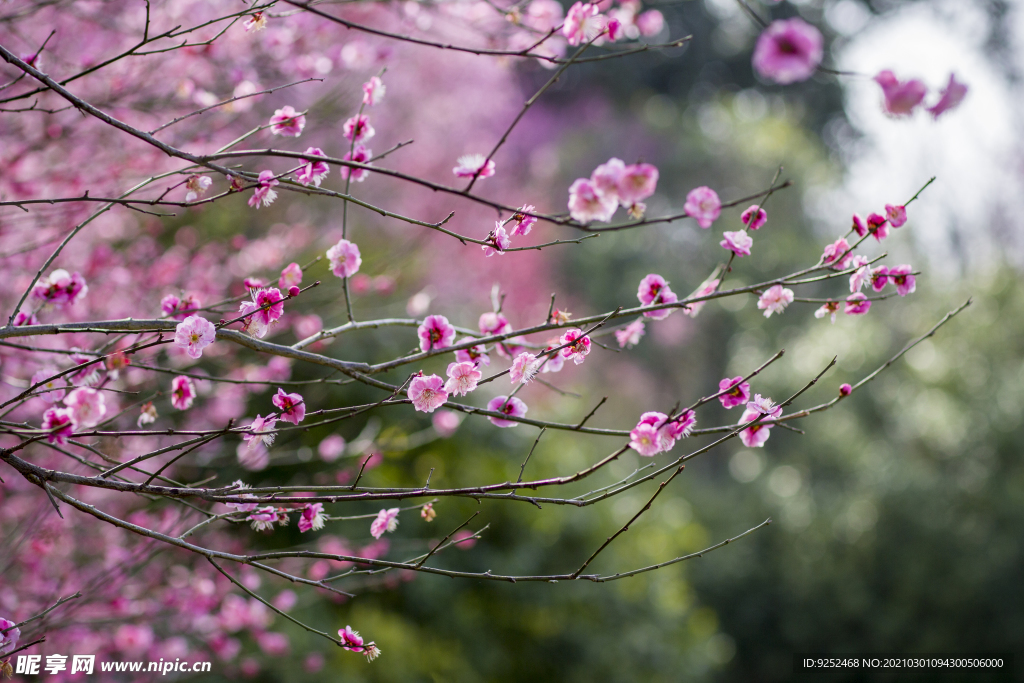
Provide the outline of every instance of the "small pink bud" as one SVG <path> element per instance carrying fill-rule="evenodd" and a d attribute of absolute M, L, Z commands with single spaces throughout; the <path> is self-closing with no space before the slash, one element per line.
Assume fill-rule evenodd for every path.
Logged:
<path fill-rule="evenodd" d="M 290 297 L 297 297 L 300 293 L 300 288 L 294 285 L 289 288 L 288 293 Z"/>
<path fill-rule="evenodd" d="M 844 397 L 849 395 L 852 393 L 852 389 L 851 385 L 847 383 L 843 383 L 840 387 L 839 392 L 840 392 L 840 396 Z"/>

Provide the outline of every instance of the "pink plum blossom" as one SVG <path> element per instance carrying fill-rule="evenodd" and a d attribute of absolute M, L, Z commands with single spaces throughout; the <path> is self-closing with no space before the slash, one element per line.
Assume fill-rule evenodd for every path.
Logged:
<path fill-rule="evenodd" d="M 356 273 L 359 269 L 361 264 L 361 257 L 359 249 L 356 244 L 345 239 L 341 239 L 333 246 L 327 250 L 326 255 L 330 263 L 331 270 L 333 274 L 339 277 L 350 277 Z"/>
<path fill-rule="evenodd" d="M 286 106 L 277 110 L 270 120 L 270 130 L 275 135 L 281 135 L 291 137 L 299 137 L 304 129 L 306 122 L 305 115 L 298 112 L 291 106 Z"/>
<path fill-rule="evenodd" d="M 444 387 L 444 380 L 436 375 L 418 376 L 411 381 L 408 391 L 408 395 L 416 411 L 430 413 L 445 403 L 448 398 L 448 394 Z"/>
<path fill-rule="evenodd" d="M 455 351 L 456 360 L 461 363 L 470 362 L 477 366 L 489 366 L 490 362 L 489 356 L 486 352 L 486 348 L 482 343 L 465 349 L 460 349 Z M 457 341 L 459 345 L 474 340 L 470 337 L 465 337 Z"/>
<path fill-rule="evenodd" d="M 494 230 L 489 234 L 487 239 L 488 243 L 481 246 L 486 258 L 496 254 L 502 255 L 511 245 L 511 240 L 501 223 L 496 221 Z"/>
<path fill-rule="evenodd" d="M 287 422 L 297 425 L 304 419 L 306 410 L 303 397 L 297 393 L 287 393 L 280 387 L 272 398 L 272 404 L 281 411 L 280 419 Z"/>
<path fill-rule="evenodd" d="M 845 269 L 852 256 L 850 252 L 850 246 L 845 238 L 841 237 L 833 243 L 828 245 L 824 249 L 821 261 L 823 265 L 828 265 L 837 270 L 841 270 Z"/>
<path fill-rule="evenodd" d="M 736 406 L 745 404 L 750 399 L 750 385 L 740 377 L 722 379 L 719 383 L 719 391 L 723 393 L 718 398 L 724 408 L 730 409 Z"/>
<path fill-rule="evenodd" d="M 658 35 L 662 30 L 664 26 L 664 17 L 662 13 L 656 9 L 652 9 L 639 14 L 636 18 L 635 23 L 641 34 L 645 37 L 653 37 Z"/>
<path fill-rule="evenodd" d="M 753 399 L 747 402 L 746 406 L 747 410 L 767 415 L 770 415 L 776 407 L 774 402 L 768 397 L 763 397 L 759 394 L 756 394 Z"/>
<path fill-rule="evenodd" d="M 661 442 L 657 428 L 650 424 L 641 422 L 630 433 L 630 438 L 629 447 L 635 450 L 639 455 L 651 457 L 662 451 L 660 443 Z"/>
<path fill-rule="evenodd" d="M 615 331 L 615 336 L 620 348 L 632 347 L 639 343 L 640 339 L 645 333 L 645 326 L 641 318 L 632 322 L 624 328 Z"/>
<path fill-rule="evenodd" d="M 541 367 L 541 373 L 557 373 L 564 367 L 565 358 L 559 353 L 554 353 L 547 356 L 547 361 Z M 548 341 L 545 351 L 549 352 L 560 345 L 559 337 L 554 337 Z"/>
<path fill-rule="evenodd" d="M 4 618 L 0 618 L 0 658 L 15 650 L 21 634 L 20 628 L 13 628 L 17 623 Z M 2 632 L 6 630 L 6 633 Z"/>
<path fill-rule="evenodd" d="M 756 231 L 766 223 L 767 217 L 765 210 L 757 205 L 750 205 L 741 215 L 741 220 L 747 229 Z"/>
<path fill-rule="evenodd" d="M 638 289 L 638 299 L 643 306 L 649 306 L 676 302 L 678 299 L 669 287 L 667 281 L 658 274 L 649 274 L 641 280 Z M 643 316 L 658 320 L 664 319 L 674 311 L 671 307 L 659 310 L 644 312 Z"/>
<path fill-rule="evenodd" d="M 850 278 L 850 291 L 853 292 L 859 291 L 863 286 L 871 281 L 871 269 L 868 265 L 869 261 L 866 257 L 857 255 L 853 257 L 848 265 L 849 268 L 856 269 Z"/>
<path fill-rule="evenodd" d="M 295 176 L 297 181 L 305 185 L 313 184 L 318 188 L 322 181 L 330 172 L 330 167 L 325 161 L 319 161 L 307 160 L 305 164 L 297 171 Z M 319 157 L 327 157 L 320 148 L 310 147 L 304 153 L 305 155 Z"/>
<path fill-rule="evenodd" d="M 283 289 L 288 289 L 293 286 L 297 286 L 301 285 L 303 274 L 302 269 L 298 263 L 291 263 L 282 270 L 279 279 L 278 286 Z"/>
<path fill-rule="evenodd" d="M 343 125 L 343 134 L 346 139 L 358 143 L 367 141 L 375 136 L 375 131 L 370 123 L 367 115 L 357 114 L 346 121 Z"/>
<path fill-rule="evenodd" d="M 273 506 L 260 507 L 250 513 L 245 519 L 251 523 L 252 529 L 260 532 L 272 530 L 275 524 L 283 526 L 287 525 L 287 516 L 282 514 Z"/>
<path fill-rule="evenodd" d="M 252 13 L 243 23 L 243 27 L 246 32 L 252 31 L 255 32 L 261 31 L 266 28 L 267 20 L 265 13 L 261 11 Z"/>
<path fill-rule="evenodd" d="M 591 341 L 589 337 L 584 335 L 581 329 L 576 328 L 572 328 L 563 333 L 560 339 L 560 345 L 568 345 L 561 349 L 560 354 L 565 358 L 573 358 L 574 364 L 579 365 L 583 363 L 585 358 L 589 353 L 591 348 Z"/>
<path fill-rule="evenodd" d="M 716 278 L 712 278 L 707 280 L 689 297 L 690 299 L 708 296 L 714 293 L 720 283 L 720 279 Z M 696 301 L 687 305 L 684 309 L 684 313 L 692 318 L 696 317 L 707 302 L 706 299 L 701 301 Z"/>
<path fill-rule="evenodd" d="M 83 298 L 88 292 L 88 287 L 83 277 L 77 272 L 70 274 L 65 269 L 55 269 L 46 277 L 40 278 L 33 287 L 32 296 L 46 304 L 61 309 L 74 304 Z"/>
<path fill-rule="evenodd" d="M 175 344 L 179 347 L 184 349 L 188 356 L 194 359 L 201 358 L 204 349 L 216 340 L 216 331 L 214 325 L 201 316 L 191 315 L 176 326 L 175 337 Z"/>
<path fill-rule="evenodd" d="M 740 431 L 739 436 L 743 444 L 748 448 L 763 447 L 770 435 L 770 431 L 773 426 L 774 419 L 780 416 L 782 411 L 781 408 L 777 408 L 772 413 L 767 415 L 760 421 Z M 757 418 L 763 416 L 760 412 L 747 408 L 739 420 L 738 425 L 744 425 Z"/>
<path fill-rule="evenodd" d="M 42 429 L 49 432 L 47 439 L 49 443 L 59 445 L 65 445 L 67 438 L 72 435 L 77 426 L 73 416 L 73 411 L 69 408 L 61 408 L 51 407 L 44 412 L 43 416 Z"/>
<path fill-rule="evenodd" d="M 248 443 L 248 449 L 255 448 L 258 444 L 267 447 L 272 445 L 276 437 L 274 430 L 277 418 L 273 416 L 261 417 L 258 413 L 256 417 L 250 425 L 248 429 L 251 433 L 244 434 L 243 437 Z"/>
<path fill-rule="evenodd" d="M 362 103 L 367 106 L 373 106 L 381 102 L 386 92 L 386 87 L 378 76 L 374 76 L 362 85 L 363 95 Z"/>
<path fill-rule="evenodd" d="M 590 179 L 579 178 L 569 187 L 569 199 L 568 206 L 571 218 L 579 222 L 585 224 L 596 220 L 604 222 L 610 221 L 618 206 L 617 196 L 602 193 Z"/>
<path fill-rule="evenodd" d="M 47 366 L 34 373 L 30 380 L 30 387 L 46 380 L 48 380 L 34 390 L 41 399 L 48 403 L 52 404 L 63 399 L 65 392 L 64 388 L 66 385 L 62 378 L 52 378 L 60 372 L 52 366 Z"/>
<path fill-rule="evenodd" d="M 741 230 L 737 231 L 727 231 L 723 233 L 724 239 L 720 242 L 720 246 L 733 252 L 737 256 L 742 257 L 750 255 L 753 242 L 752 238 L 748 235 L 746 230 Z"/>
<path fill-rule="evenodd" d="M 357 144 L 354 149 L 343 156 L 343 160 L 363 164 L 369 164 L 372 157 L 372 151 L 361 144 Z M 369 176 L 369 170 L 363 168 L 359 168 L 347 166 L 342 166 L 340 172 L 342 179 L 347 181 L 351 176 L 351 180 L 355 182 L 362 182 Z"/>
<path fill-rule="evenodd" d="M 757 305 L 759 309 L 764 310 L 764 317 L 769 318 L 774 313 L 781 314 L 789 304 L 793 302 L 794 296 L 793 291 L 780 285 L 776 284 L 763 293 L 760 297 Z"/>
<path fill-rule="evenodd" d="M 891 70 L 883 70 L 875 76 L 874 80 L 878 83 L 882 90 L 884 98 L 884 108 L 887 113 L 894 116 L 909 116 L 913 111 L 923 100 L 927 92 L 927 86 L 917 79 L 901 82 Z"/>
<path fill-rule="evenodd" d="M 212 185 L 212 180 L 209 176 L 191 175 L 186 181 L 185 186 L 187 191 L 185 197 L 185 202 L 193 202 L 203 195 L 208 188 Z"/>
<path fill-rule="evenodd" d="M 461 422 L 461 418 L 459 414 L 451 410 L 441 410 L 434 413 L 432 417 L 432 425 L 436 432 L 442 437 L 448 437 L 455 433 Z"/>
<path fill-rule="evenodd" d="M 523 352 L 516 356 L 511 366 L 509 374 L 512 385 L 521 383 L 526 384 L 532 380 L 540 368 L 544 361 L 533 354 L 528 352 Z"/>
<path fill-rule="evenodd" d="M 489 159 L 481 154 L 470 154 L 461 156 L 457 159 L 457 164 L 453 169 L 453 174 L 458 177 L 463 178 L 471 178 L 475 176 L 482 179 L 495 175 L 495 164 L 493 159 Z"/>
<path fill-rule="evenodd" d="M 244 332 L 256 338 L 263 338 L 271 326 L 279 320 L 283 313 L 284 303 L 280 290 L 276 288 L 268 288 L 266 289 L 250 289 L 251 300 L 240 303 L 239 311 L 246 317 L 242 320 Z"/>
<path fill-rule="evenodd" d="M 487 405 L 487 410 L 497 412 L 512 417 L 524 417 L 528 410 L 528 408 L 524 402 L 515 397 L 497 396 L 489 401 Z M 488 418 L 491 423 L 498 427 L 505 428 L 509 428 L 518 426 L 518 422 L 489 416 Z"/>
<path fill-rule="evenodd" d="M 197 394 L 194 384 L 190 378 L 186 376 L 177 376 L 172 379 L 171 388 L 171 403 L 173 407 L 179 410 L 186 410 L 191 407 Z"/>
<path fill-rule="evenodd" d="M 852 219 L 852 229 L 856 232 L 858 236 L 862 237 L 867 234 L 867 229 L 862 219 L 857 214 L 853 214 Z"/>
<path fill-rule="evenodd" d="M 870 283 L 874 292 L 881 292 L 885 287 L 888 282 L 890 272 L 888 268 L 883 265 L 870 270 Z"/>
<path fill-rule="evenodd" d="M 534 29 L 543 32 L 549 31 L 561 25 L 564 14 L 563 6 L 555 0 L 534 0 L 527 6 L 524 18 L 524 23 Z"/>
<path fill-rule="evenodd" d="M 716 192 L 708 187 L 702 186 L 692 190 L 688 193 L 684 207 L 685 212 L 696 220 L 699 226 L 704 229 L 708 229 L 721 214 L 721 202 Z"/>
<path fill-rule="evenodd" d="M 196 310 L 201 307 L 201 301 L 191 293 L 179 299 L 176 295 L 166 295 L 161 301 L 161 309 L 166 316 L 177 320 L 184 320 L 191 312 Z"/>
<path fill-rule="evenodd" d="M 893 206 L 895 205 L 885 204 L 886 217 L 891 227 L 896 228 L 902 227 L 907 222 L 907 214 L 905 206 L 901 205 Z"/>
<path fill-rule="evenodd" d="M 142 405 L 140 409 L 140 413 L 137 419 L 137 426 L 141 428 L 146 424 L 150 424 L 156 421 L 158 414 L 153 402 L 149 401 Z"/>
<path fill-rule="evenodd" d="M 614 157 L 595 168 L 590 177 L 591 182 L 598 192 L 610 199 L 619 200 L 618 194 L 619 186 L 626 170 L 626 164 L 620 159 Z"/>
<path fill-rule="evenodd" d="M 447 372 L 448 380 L 445 385 L 445 391 L 452 395 L 457 395 L 464 396 L 471 392 L 477 388 L 477 384 L 482 377 L 482 373 L 473 362 L 457 362 L 448 364 Z"/>
<path fill-rule="evenodd" d="M 873 235 L 879 243 L 888 236 L 888 222 L 884 217 L 876 213 L 871 213 L 867 218 L 867 226 L 866 230 Z"/>
<path fill-rule="evenodd" d="M 254 194 L 248 201 L 248 205 L 257 209 L 270 206 L 277 199 L 277 192 L 271 188 L 279 184 L 272 170 L 264 170 L 259 174 L 258 183 L 258 187 L 254 190 Z"/>
<path fill-rule="evenodd" d="M 889 269 L 888 274 L 890 279 L 892 279 L 897 289 L 897 293 L 902 297 L 916 290 L 916 277 L 912 274 L 913 270 L 910 264 L 904 264 Z"/>
<path fill-rule="evenodd" d="M 654 194 L 659 176 L 658 170 L 655 166 L 645 163 L 626 166 L 617 183 L 617 189 L 618 199 L 621 205 L 627 208 L 638 203 Z"/>
<path fill-rule="evenodd" d="M 339 630 L 339 636 L 344 649 L 360 653 L 366 656 L 368 661 L 372 661 L 381 654 L 381 650 L 372 642 L 364 644 L 364 641 L 358 632 L 352 630 L 350 626 L 346 626 L 344 630 Z"/>
<path fill-rule="evenodd" d="M 604 31 L 607 25 L 607 18 L 599 13 L 598 7 L 593 4 L 578 1 L 569 8 L 562 28 L 562 32 L 570 46 L 576 46 L 593 40 Z"/>
<path fill-rule="evenodd" d="M 844 313 L 848 315 L 862 315 L 867 313 L 873 303 L 862 293 L 858 292 L 847 297 L 844 310 Z"/>
<path fill-rule="evenodd" d="M 959 106 L 968 91 L 968 87 L 964 84 L 957 82 L 954 74 L 951 73 L 947 86 L 941 91 L 939 101 L 927 110 L 936 119 L 942 114 Z"/>
<path fill-rule="evenodd" d="M 753 66 L 760 76 L 780 84 L 788 84 L 806 80 L 813 74 L 822 61 L 824 42 L 821 33 L 814 27 L 799 18 L 774 21 L 759 37 L 752 56 Z"/>
<path fill-rule="evenodd" d="M 319 444 L 317 448 L 318 453 L 325 462 L 332 462 L 338 459 L 344 452 L 346 444 L 345 439 L 337 434 L 331 434 L 323 439 Z"/>
<path fill-rule="evenodd" d="M 511 237 L 522 235 L 524 236 L 529 234 L 532 228 L 537 222 L 537 217 L 529 214 L 536 211 L 535 205 L 524 205 L 512 216 L 511 221 L 515 223 L 508 235 Z"/>
<path fill-rule="evenodd" d="M 376 539 L 380 539 L 385 532 L 394 532 L 398 525 L 398 520 L 399 508 L 392 508 L 390 509 L 384 509 L 380 510 L 377 516 L 371 524 L 371 535 Z"/>
<path fill-rule="evenodd" d="M 455 327 L 451 325 L 446 317 L 442 315 L 430 315 L 425 318 L 422 324 L 418 327 L 417 332 L 420 342 L 420 350 L 424 352 L 446 348 L 453 344 L 456 334 Z"/>
<path fill-rule="evenodd" d="M 828 300 L 820 308 L 816 309 L 814 315 L 819 319 L 830 315 L 831 323 L 835 324 L 837 313 L 841 302 Z"/>
<path fill-rule="evenodd" d="M 84 427 L 91 427 L 97 424 L 106 413 L 105 399 L 101 393 L 95 389 L 87 387 L 81 387 L 70 392 L 64 400 L 65 406 L 71 409 L 74 422 L 78 425 Z"/>
<path fill-rule="evenodd" d="M 505 334 L 511 331 L 511 325 L 505 316 L 500 313 L 486 312 L 481 314 L 478 320 L 478 327 L 481 333 L 488 336 Z"/>
<path fill-rule="evenodd" d="M 298 522 L 298 528 L 301 534 L 310 531 L 317 531 L 323 528 L 325 521 L 325 516 L 323 513 L 323 503 L 312 503 L 304 506 Z"/>

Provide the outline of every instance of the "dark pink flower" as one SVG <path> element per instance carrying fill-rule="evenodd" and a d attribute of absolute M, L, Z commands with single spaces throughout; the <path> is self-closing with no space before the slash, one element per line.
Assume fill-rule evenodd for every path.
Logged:
<path fill-rule="evenodd" d="M 451 346 L 455 340 L 456 330 L 444 315 L 431 315 L 426 317 L 417 330 L 420 341 L 420 348 L 423 352 L 441 349 Z"/>
<path fill-rule="evenodd" d="M 201 307 L 201 301 L 191 293 L 180 299 L 174 295 L 167 295 L 161 301 L 161 309 L 165 315 L 173 319 L 179 320 L 183 320 L 196 310 Z"/>
<path fill-rule="evenodd" d="M 916 277 L 912 274 L 913 270 L 909 264 L 903 264 L 889 269 L 888 274 L 889 278 L 892 279 L 897 289 L 897 293 L 902 297 L 916 290 Z"/>
<path fill-rule="evenodd" d="M 745 404 L 750 398 L 750 385 L 740 377 L 720 379 L 719 388 L 720 392 L 728 390 L 727 392 L 719 396 L 719 400 L 724 408 L 730 409 L 736 406 Z"/>
<path fill-rule="evenodd" d="M 957 107 L 963 100 L 968 90 L 966 85 L 956 81 L 954 74 L 951 73 L 948 84 L 941 92 L 939 101 L 934 105 L 926 110 L 936 119 L 943 113 Z"/>
<path fill-rule="evenodd" d="M 781 415 L 782 409 L 777 407 L 773 412 L 766 416 L 759 422 L 751 426 L 740 431 L 739 435 L 742 442 L 747 448 L 762 447 L 769 437 L 771 428 L 774 426 L 773 420 Z M 738 424 L 743 425 L 761 416 L 761 412 L 747 408 L 739 420 Z"/>
<path fill-rule="evenodd" d="M 487 405 L 487 410 L 500 413 L 512 417 L 524 417 L 528 410 L 528 408 L 524 402 L 515 397 L 497 396 L 489 401 Z M 518 426 L 518 422 L 489 416 L 488 418 L 491 423 L 498 427 L 505 428 L 509 428 Z"/>
<path fill-rule="evenodd" d="M 833 243 L 826 246 L 823 252 L 821 259 L 822 264 L 827 265 L 831 265 L 834 269 L 839 270 L 845 269 L 852 256 L 850 252 L 850 246 L 845 238 L 841 237 Z"/>
<path fill-rule="evenodd" d="M 856 213 L 852 217 L 852 229 L 856 232 L 858 236 L 862 237 L 867 234 L 867 229 L 862 220 Z"/>
<path fill-rule="evenodd" d="M 884 217 L 876 213 L 871 213 L 867 218 L 867 232 L 871 233 L 879 243 L 888 236 L 888 222 Z"/>
<path fill-rule="evenodd" d="M 343 134 L 346 139 L 358 143 L 367 141 L 375 135 L 375 131 L 370 123 L 367 115 L 357 114 L 346 121 L 343 125 Z"/>
<path fill-rule="evenodd" d="M 305 505 L 302 511 L 298 523 L 298 527 L 301 534 L 312 530 L 319 530 L 323 528 L 325 521 L 325 517 L 323 513 L 323 507 L 322 503 L 314 503 Z"/>
<path fill-rule="evenodd" d="M 757 230 L 765 224 L 767 220 L 767 215 L 764 209 L 756 205 L 750 205 L 741 215 L 741 221 L 747 229 L 753 230 Z"/>
<path fill-rule="evenodd" d="M 319 188 L 321 181 L 330 173 L 330 167 L 326 162 L 309 160 L 297 171 L 295 176 L 297 181 L 305 185 L 312 184 Z M 310 147 L 303 153 L 310 156 L 327 157 L 320 148 Z"/>
<path fill-rule="evenodd" d="M 38 280 L 32 290 L 32 297 L 41 300 L 44 304 L 48 304 L 60 309 L 75 303 L 84 297 L 88 292 L 88 287 L 83 277 L 77 272 L 70 274 L 65 269 L 56 269 L 47 276 Z"/>
<path fill-rule="evenodd" d="M 716 192 L 708 187 L 702 186 L 689 191 L 684 206 L 684 210 L 687 214 L 695 219 L 700 227 L 706 229 L 721 215 L 721 202 Z"/>
<path fill-rule="evenodd" d="M 298 112 L 291 106 L 286 106 L 277 110 L 270 120 L 270 129 L 273 134 L 299 138 L 306 123 L 305 115 Z"/>
<path fill-rule="evenodd" d="M 814 27 L 799 18 L 774 21 L 760 36 L 756 44 L 752 58 L 753 67 L 762 77 L 781 84 L 787 84 L 806 80 L 813 74 L 822 61 L 824 42 L 821 33 Z"/>
<path fill-rule="evenodd" d="M 907 220 L 906 206 L 900 205 L 895 206 L 887 204 L 885 205 L 886 217 L 891 227 L 898 228 L 904 225 Z"/>
<path fill-rule="evenodd" d="M 372 157 L 372 151 L 358 143 L 353 150 L 344 155 L 343 160 L 363 164 L 369 164 Z M 347 166 L 342 166 L 340 172 L 341 176 L 343 180 L 348 180 L 351 175 L 351 181 L 358 182 L 362 182 L 368 177 L 369 171 L 364 168 L 359 168 Z"/>
<path fill-rule="evenodd" d="M 888 282 L 889 270 L 886 266 L 879 266 L 870 270 L 870 281 L 872 289 L 876 292 L 882 291 Z"/>
<path fill-rule="evenodd" d="M 280 418 L 284 421 L 297 425 L 305 418 L 305 406 L 303 397 L 297 393 L 287 393 L 280 387 L 272 398 L 273 405 L 278 408 L 281 412 Z"/>
<path fill-rule="evenodd" d="M 254 190 L 254 194 L 248 201 L 248 206 L 257 208 L 270 206 L 277 199 L 277 192 L 271 188 L 279 184 L 272 170 L 264 170 L 259 174 L 258 181 L 258 187 Z"/>
<path fill-rule="evenodd" d="M 495 221 L 495 229 L 490 232 L 487 238 L 487 244 L 482 245 L 482 249 L 487 258 L 496 254 L 502 255 L 511 245 L 511 240 L 504 228 L 499 221 Z"/>
<path fill-rule="evenodd" d="M 51 407 L 44 412 L 43 416 L 42 429 L 50 432 L 47 436 L 48 443 L 59 445 L 65 445 L 67 438 L 72 435 L 77 426 L 74 419 L 72 410 L 69 408 L 61 408 Z"/>
<path fill-rule="evenodd" d="M 582 330 L 576 328 L 572 328 L 563 333 L 559 341 L 560 345 L 568 345 L 561 349 L 560 354 L 565 358 L 572 358 L 576 365 L 582 364 L 591 347 L 591 341 L 588 336 L 584 336 Z"/>
<path fill-rule="evenodd" d="M 17 623 L 4 618 L 0 618 L 0 658 L 16 649 L 21 633 L 19 628 L 12 628 Z M 6 629 L 6 633 L 2 632 Z"/>
<path fill-rule="evenodd" d="M 847 297 L 844 312 L 848 315 L 862 315 L 867 313 L 872 304 L 863 293 L 858 292 Z"/>
<path fill-rule="evenodd" d="M 851 385 L 847 383 L 842 383 L 839 390 L 840 396 L 844 397 L 849 395 L 852 393 L 852 389 Z"/>
<path fill-rule="evenodd" d="M 678 299 L 669 287 L 667 281 L 658 274 L 650 274 L 641 280 L 638 289 L 638 299 L 643 306 L 647 306 L 670 303 L 675 303 Z M 646 316 L 656 320 L 664 319 L 674 311 L 671 307 L 642 313 Z"/>
<path fill-rule="evenodd" d="M 884 98 L 884 107 L 886 112 L 895 116 L 909 116 L 913 111 L 923 100 L 927 92 L 927 88 L 921 81 L 914 79 L 903 82 L 899 81 L 891 70 L 883 70 L 874 79 L 881 87 Z"/>
<path fill-rule="evenodd" d="M 190 378 L 186 376 L 177 376 L 172 379 L 171 388 L 171 402 L 173 407 L 179 410 L 186 410 L 191 407 L 197 394 L 194 384 Z"/>

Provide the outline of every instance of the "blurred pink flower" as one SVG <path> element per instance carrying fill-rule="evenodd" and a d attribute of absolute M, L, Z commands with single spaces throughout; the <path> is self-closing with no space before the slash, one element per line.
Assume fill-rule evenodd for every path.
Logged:
<path fill-rule="evenodd" d="M 377 516 L 371 524 L 371 535 L 376 539 L 380 539 L 385 532 L 392 532 L 398 527 L 398 520 L 399 508 L 392 508 L 390 509 L 384 509 L 380 510 Z"/>
<path fill-rule="evenodd" d="M 615 331 L 615 337 L 619 344 L 620 348 L 632 347 L 639 343 L 640 339 L 645 333 L 645 326 L 641 318 L 630 323 L 625 328 Z"/>
<path fill-rule="evenodd" d="M 457 161 L 457 166 L 453 168 L 453 172 L 457 177 L 466 178 L 471 178 L 475 176 L 482 179 L 495 175 L 495 164 L 493 160 L 487 158 L 481 154 L 470 154 L 459 157 Z"/>
<path fill-rule="evenodd" d="M 177 376 L 172 379 L 171 388 L 171 402 L 173 407 L 179 410 L 186 410 L 191 407 L 196 396 L 196 392 L 194 384 L 190 378 L 186 376 Z"/>
<path fill-rule="evenodd" d="M 498 396 L 487 402 L 487 410 L 501 413 L 507 416 L 516 417 L 524 417 L 528 410 L 528 408 L 525 403 L 516 397 Z M 518 426 L 519 422 L 489 416 L 488 420 L 497 427 L 505 428 L 509 428 Z"/>
<path fill-rule="evenodd" d="M 768 318 L 774 313 L 781 314 L 789 304 L 793 302 L 794 296 L 793 291 L 778 284 L 773 286 L 763 293 L 760 297 L 757 305 L 759 309 L 764 310 L 764 316 Z"/>
<path fill-rule="evenodd" d="M 363 95 L 362 101 L 364 105 L 373 106 L 381 102 L 386 92 L 386 87 L 378 76 L 374 76 L 362 85 Z"/>
<path fill-rule="evenodd" d="M 871 303 L 863 293 L 858 292 L 847 297 L 844 312 L 848 315 L 862 315 L 867 313 L 871 306 Z"/>
<path fill-rule="evenodd" d="M 742 257 L 750 255 L 753 241 L 751 237 L 747 234 L 746 230 L 741 230 L 737 231 L 727 231 L 723 233 L 724 239 L 720 242 L 720 246 L 733 252 L 737 256 Z"/>
<path fill-rule="evenodd" d="M 767 217 L 765 210 L 757 205 L 750 205 L 741 215 L 741 220 L 744 225 L 748 229 L 756 231 L 766 223 Z"/>
<path fill-rule="evenodd" d="M 669 287 L 667 281 L 658 274 L 649 274 L 642 279 L 639 285 L 637 297 L 642 306 L 646 306 L 673 303 L 679 300 Z M 643 316 L 658 320 L 666 318 L 674 311 L 671 307 L 659 310 L 644 312 Z"/>
<path fill-rule="evenodd" d="M 939 101 L 927 110 L 936 119 L 942 114 L 957 107 L 962 102 L 969 88 L 965 85 L 956 81 L 955 75 L 951 73 L 947 86 L 941 91 Z"/>
<path fill-rule="evenodd" d="M 291 106 L 286 106 L 276 110 L 269 123 L 271 132 L 275 135 L 281 135 L 291 137 L 299 137 L 304 129 L 306 122 L 305 115 L 298 112 Z"/>
<path fill-rule="evenodd" d="M 759 37 L 752 56 L 753 66 L 760 76 L 780 84 L 788 84 L 808 79 L 822 62 L 824 41 L 820 30 L 796 17 L 791 19 L 774 21 Z"/>
<path fill-rule="evenodd" d="M 356 244 L 345 239 L 341 239 L 340 241 L 327 250 L 326 254 L 333 274 L 339 277 L 349 277 L 355 274 L 359 270 L 361 263 L 361 257 L 359 249 Z"/>
<path fill-rule="evenodd" d="M 375 131 L 370 123 L 367 115 L 357 114 L 346 121 L 343 125 L 343 134 L 346 139 L 358 143 L 367 141 L 375 136 Z"/>
<path fill-rule="evenodd" d="M 568 207 L 572 218 L 577 221 L 585 224 L 595 220 L 605 222 L 610 221 L 618 206 L 617 196 L 602 193 L 590 179 L 579 178 L 570 186 Z"/>
<path fill-rule="evenodd" d="M 684 207 L 685 212 L 696 220 L 700 228 L 708 229 L 721 214 L 721 202 L 716 192 L 707 186 L 702 186 L 692 190 L 688 193 Z"/>
<path fill-rule="evenodd" d="M 927 93 L 927 88 L 924 83 L 916 79 L 903 82 L 899 81 L 893 72 L 889 70 L 883 70 L 873 78 L 881 87 L 884 98 L 884 108 L 887 113 L 896 116 L 909 116 L 922 101 Z"/>

